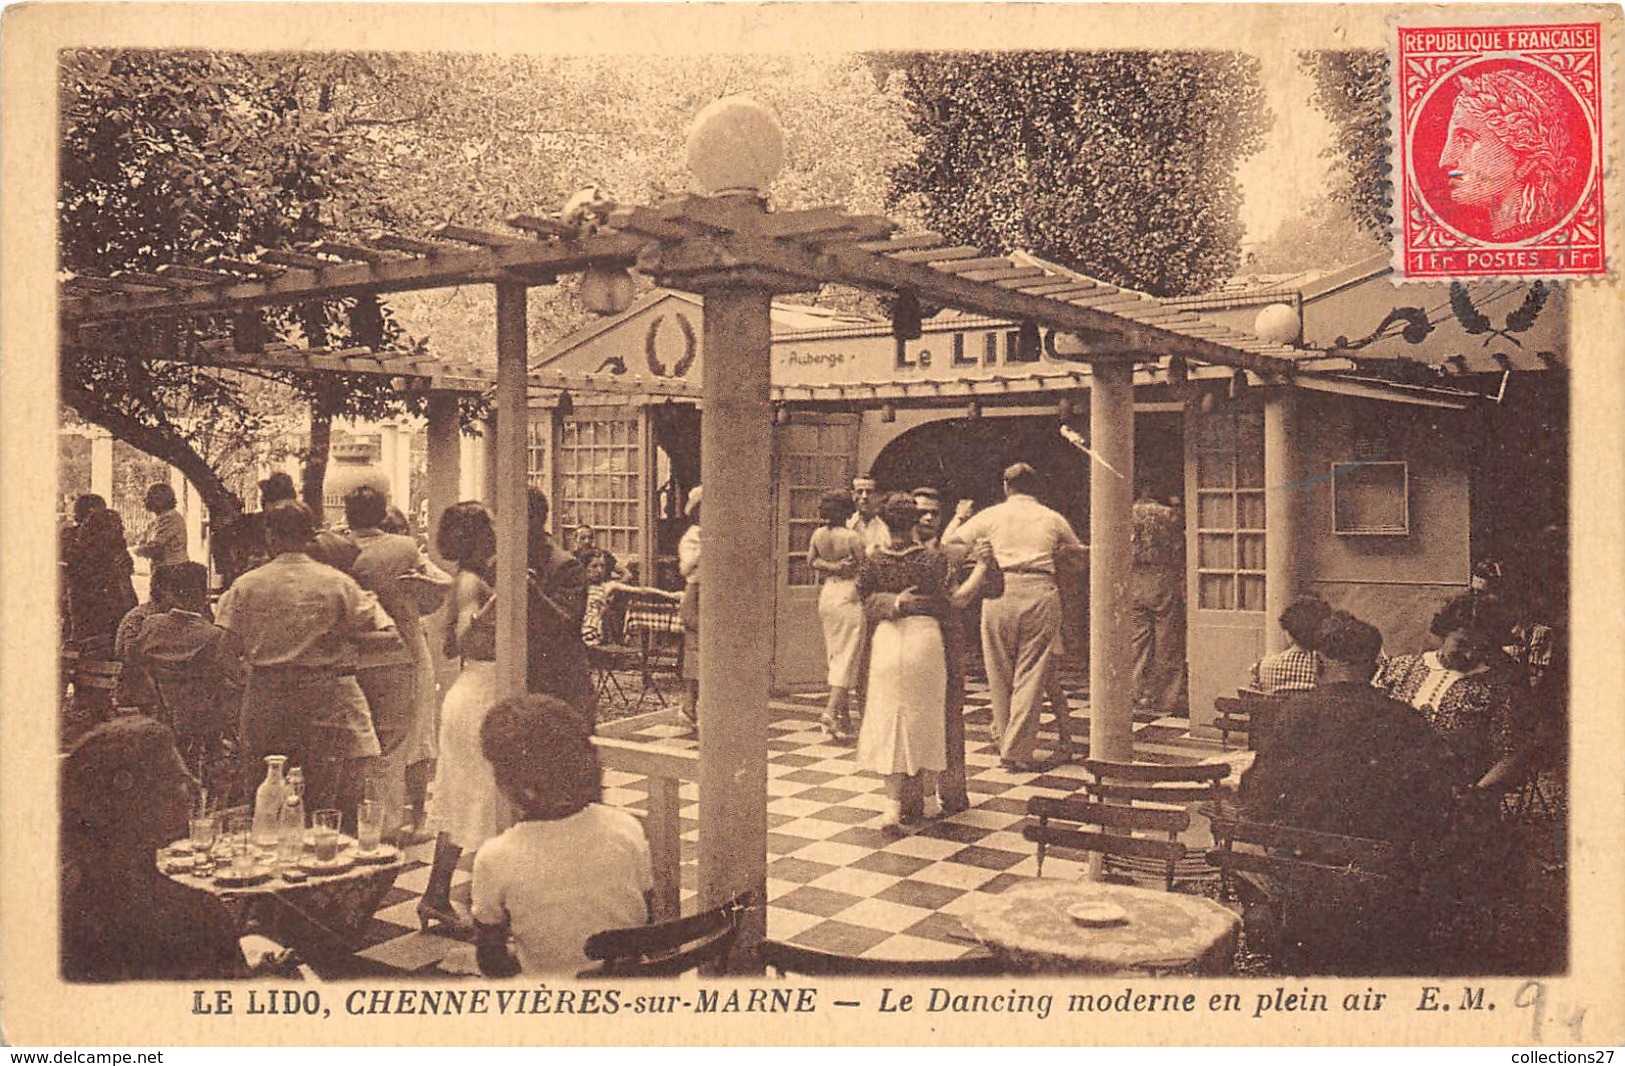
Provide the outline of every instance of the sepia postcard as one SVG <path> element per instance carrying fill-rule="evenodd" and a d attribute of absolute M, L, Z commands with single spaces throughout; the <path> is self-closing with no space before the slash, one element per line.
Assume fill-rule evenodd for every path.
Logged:
<path fill-rule="evenodd" d="M 1617 5 L 665 4 L 35 4 L 0 18 L 3 251 L 0 341 L 0 1034 L 9 1045 L 1379 1045 L 1604 1048 L 1625 1042 L 1625 827 L 1621 524 L 1625 519 L 1625 301 L 1621 275 L 1621 11 Z"/>

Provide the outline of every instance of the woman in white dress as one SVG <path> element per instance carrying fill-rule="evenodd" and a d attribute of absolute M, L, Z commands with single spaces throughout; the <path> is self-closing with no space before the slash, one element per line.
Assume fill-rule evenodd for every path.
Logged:
<path fill-rule="evenodd" d="M 887 801 L 880 823 L 882 829 L 896 829 L 901 823 L 901 798 L 908 779 L 916 777 L 927 800 L 926 816 L 940 814 L 935 778 L 946 766 L 946 725 L 944 712 L 947 681 L 945 651 L 938 615 L 946 608 L 946 560 L 938 549 L 917 543 L 913 537 L 919 511 L 910 496 L 894 492 L 883 501 L 878 513 L 892 536 L 889 545 L 878 546 L 859 564 L 856 589 L 876 623 L 871 637 L 866 701 L 857 750 L 858 765 L 884 775 Z"/>
<path fill-rule="evenodd" d="M 495 531 L 490 512 L 479 502 L 465 500 L 444 511 L 437 532 L 436 543 L 441 555 L 456 564 L 445 647 L 448 658 L 461 658 L 462 670 L 445 696 L 442 707 L 438 760 L 433 790 L 436 814 L 440 823 L 428 885 L 418 907 L 419 921 L 426 932 L 433 921 L 455 935 L 472 936 L 472 923 L 455 909 L 450 898 L 451 881 L 462 852 L 473 850 L 514 823 L 514 808 L 497 787 L 491 767 L 482 752 L 480 734 L 485 716 L 496 701 L 494 582 Z"/>
<path fill-rule="evenodd" d="M 856 574 L 865 553 L 863 538 L 845 525 L 856 509 L 851 493 L 839 490 L 823 494 L 818 507 L 822 524 L 810 537 L 807 565 L 823 580 L 818 607 L 826 650 L 828 702 L 819 723 L 826 736 L 840 742 L 851 741 L 852 730 L 849 712 L 850 694 L 861 658 L 865 633 L 864 608 L 857 592 Z"/>

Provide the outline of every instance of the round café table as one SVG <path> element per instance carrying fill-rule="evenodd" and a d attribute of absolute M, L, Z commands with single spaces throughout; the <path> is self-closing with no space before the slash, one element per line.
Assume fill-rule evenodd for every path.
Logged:
<path fill-rule="evenodd" d="M 158 850 L 155 861 L 161 874 L 178 885 L 213 898 L 234 917 L 240 933 L 258 932 L 287 947 L 295 948 L 308 960 L 348 956 L 360 948 L 369 923 L 407 862 L 400 849 L 390 849 L 384 862 L 357 862 L 342 870 L 290 880 L 271 851 L 261 851 L 260 862 L 270 873 L 265 879 L 245 884 L 228 883 L 211 873 L 200 874 L 189 861 L 184 842 Z M 352 838 L 342 837 L 340 853 L 353 855 L 358 846 Z M 306 858 L 312 854 L 307 841 Z M 215 869 L 226 870 L 223 862 Z"/>
<path fill-rule="evenodd" d="M 1221 974 L 1228 971 L 1240 926 L 1239 915 L 1205 898 L 1106 883 L 1057 879 L 1034 879 L 1008 887 L 1003 893 L 978 898 L 975 908 L 959 916 L 962 924 L 1014 970 L 1083 973 L 1115 973 L 1127 971 L 1184 972 Z M 1127 918 L 1119 924 L 1096 926 L 1078 924 L 1067 912 L 1076 906 L 1114 904 Z"/>

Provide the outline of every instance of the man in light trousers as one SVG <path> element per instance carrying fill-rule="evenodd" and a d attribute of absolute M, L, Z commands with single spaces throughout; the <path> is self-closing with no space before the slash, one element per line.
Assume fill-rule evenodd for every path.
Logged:
<path fill-rule="evenodd" d="M 1034 498 L 1040 481 L 1033 467 L 1021 461 L 1004 470 L 1005 501 L 969 518 L 943 541 L 970 544 L 983 537 L 989 539 L 1005 581 L 1004 596 L 983 603 L 981 633 L 992 707 L 993 729 L 1004 768 L 1030 772 L 1039 769 L 1033 758 L 1037 737 L 1038 715 L 1047 670 L 1060 631 L 1062 612 L 1055 576 L 1057 551 L 1081 544 L 1066 519 Z"/>

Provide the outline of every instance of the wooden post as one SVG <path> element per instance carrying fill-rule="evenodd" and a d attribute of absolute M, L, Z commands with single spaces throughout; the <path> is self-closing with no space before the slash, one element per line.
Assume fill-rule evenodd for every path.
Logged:
<path fill-rule="evenodd" d="M 768 680 L 773 642 L 776 547 L 768 514 L 772 488 L 770 376 L 771 352 L 770 293 L 755 287 L 731 286 L 710 289 L 704 294 L 702 456 L 703 501 L 700 618 L 700 744 L 701 762 L 699 875 L 702 906 L 715 906 L 746 890 L 765 893 Z M 754 946 L 765 934 L 765 905 L 749 910 L 729 970 L 738 973 L 755 955 Z"/>
<path fill-rule="evenodd" d="M 1284 650 L 1289 640 L 1276 622 L 1297 593 L 1300 548 L 1298 526 L 1302 471 L 1297 439 L 1298 394 L 1294 389 L 1284 386 L 1267 393 L 1264 406 L 1265 542 L 1265 648 L 1268 655 Z"/>
<path fill-rule="evenodd" d="M 501 281 L 496 284 L 497 364 L 496 407 L 499 413 L 495 436 L 495 483 L 492 498 L 496 525 L 497 695 L 499 699 L 525 694 L 526 686 L 527 589 L 526 422 L 527 392 L 527 290 L 523 282 Z"/>
<path fill-rule="evenodd" d="M 457 397 L 452 392 L 434 391 L 427 398 L 427 530 L 431 554 L 438 565 L 446 565 L 434 541 L 441 514 L 459 499 L 462 455 L 459 428 Z"/>
<path fill-rule="evenodd" d="M 1134 692 L 1134 673 L 1131 649 L 1132 619 L 1132 530 L 1134 425 L 1132 363 L 1124 359 L 1094 361 L 1090 391 L 1090 439 L 1096 458 L 1090 461 L 1090 755 L 1095 758 L 1127 762 L 1133 759 L 1132 715 Z"/>

